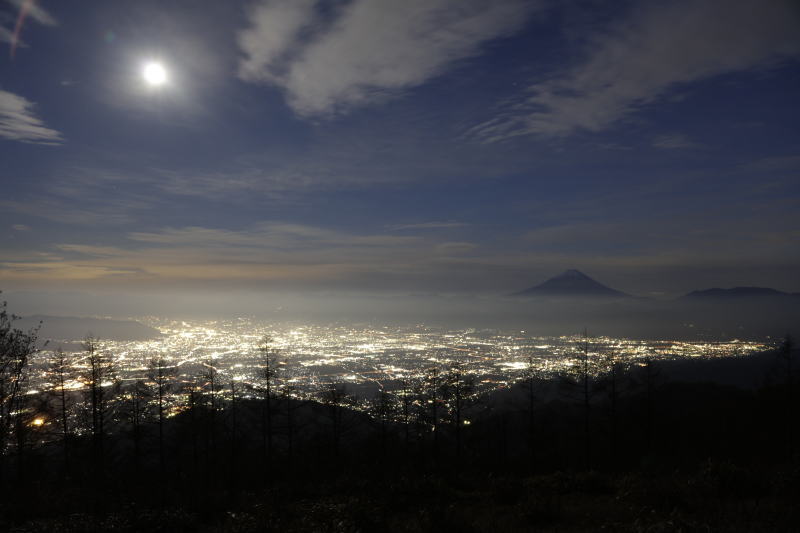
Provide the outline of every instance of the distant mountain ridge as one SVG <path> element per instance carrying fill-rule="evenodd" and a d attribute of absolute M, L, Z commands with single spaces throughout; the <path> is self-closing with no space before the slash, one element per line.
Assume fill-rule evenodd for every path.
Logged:
<path fill-rule="evenodd" d="M 549 279 L 542 283 L 514 294 L 513 296 L 563 298 L 630 298 L 630 295 L 603 285 L 580 271 L 573 269 L 569 269 L 558 275 Z"/>
<path fill-rule="evenodd" d="M 682 297 L 683 299 L 700 300 L 717 300 L 728 299 L 751 298 L 774 298 L 797 297 L 798 293 L 789 293 L 766 287 L 736 287 L 728 289 L 714 288 L 693 291 Z"/>
<path fill-rule="evenodd" d="M 569 269 L 547 280 L 540 284 L 512 294 L 512 296 L 560 298 L 571 298 L 575 299 L 584 298 L 637 298 L 628 294 L 609 287 L 597 281 L 577 269 Z M 730 288 L 712 288 L 695 290 L 677 298 L 677 301 L 712 302 L 738 300 L 783 300 L 800 299 L 800 293 L 790 293 L 767 287 L 742 286 Z"/>

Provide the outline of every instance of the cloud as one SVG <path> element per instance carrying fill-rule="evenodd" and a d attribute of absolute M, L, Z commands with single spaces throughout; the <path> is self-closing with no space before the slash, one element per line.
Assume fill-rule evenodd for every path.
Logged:
<path fill-rule="evenodd" d="M 756 160 L 745 165 L 744 169 L 759 172 L 795 172 L 800 171 L 800 156 L 796 155 L 783 155 L 779 156 L 773 156 Z"/>
<path fill-rule="evenodd" d="M 433 222 L 428 222 L 412 224 L 400 224 L 387 226 L 388 229 L 395 231 L 415 230 L 420 229 L 424 230 L 429 229 L 445 229 L 458 228 L 468 226 L 468 224 L 460 222 L 441 222 L 431 221 Z"/>
<path fill-rule="evenodd" d="M 668 213 L 654 214 L 647 220 L 595 220 L 538 228 L 526 232 L 519 241 L 534 253 L 559 254 L 579 263 L 689 267 L 701 265 L 722 268 L 727 263 L 752 264 L 796 264 L 800 259 L 800 253 L 789 251 L 789 243 L 800 236 L 800 226 L 792 219 L 791 208 L 775 211 L 774 221 L 763 215 L 766 209 L 740 209 L 735 218 L 712 222 L 706 213 L 683 214 L 680 218 Z"/>
<path fill-rule="evenodd" d="M 276 85 L 284 89 L 290 106 L 301 116 L 328 115 L 384 99 L 388 94 L 417 86 L 442 73 L 459 60 L 479 54 L 483 45 L 493 39 L 510 35 L 522 27 L 528 14 L 541 3 L 521 0 L 500 0 L 493 2 L 478 0 L 354 0 L 326 15 L 320 10 L 321 2 L 268 0 L 257 4 L 249 12 L 250 26 L 239 32 L 238 43 L 244 54 L 239 66 L 239 75 L 243 80 Z"/>
<path fill-rule="evenodd" d="M 699 146 L 698 144 L 692 141 L 685 136 L 680 134 L 672 134 L 670 135 L 664 135 L 656 137 L 652 142 L 652 146 L 661 149 L 674 149 L 695 148 Z"/>
<path fill-rule="evenodd" d="M 55 195 L 49 196 L 41 195 L 27 197 L 20 200 L 0 200 L 0 208 L 17 213 L 38 217 L 61 224 L 75 225 L 108 228 L 113 226 L 126 225 L 136 222 L 140 217 L 135 216 L 137 211 L 143 211 L 145 206 L 141 206 L 138 202 L 125 199 L 113 198 L 104 204 L 90 204 L 77 202 L 64 196 Z"/>
<path fill-rule="evenodd" d="M 390 269 L 411 270 L 410 265 L 427 253 L 418 250 L 422 242 L 410 237 L 354 234 L 310 226 L 285 223 L 262 223 L 250 228 L 237 231 L 202 227 L 168 228 L 151 233 L 137 232 L 129 234 L 129 241 L 116 246 L 99 246 L 91 244 L 64 244 L 56 246 L 61 258 L 21 257 L 0 263 L 0 279 L 15 281 L 100 280 L 136 282 L 182 281 L 261 282 L 318 281 L 356 277 L 361 273 Z"/>
<path fill-rule="evenodd" d="M 32 0 L 9 0 L 9 2 L 16 6 L 20 11 L 25 13 L 25 15 L 30 17 L 40 24 L 48 26 L 56 26 L 60 23 L 52 15 L 43 8 L 38 5 L 38 3 Z"/>
<path fill-rule="evenodd" d="M 277 63 L 287 54 L 288 50 L 298 37 L 299 31 L 314 20 L 316 0 L 293 0 L 291 1 L 273 1 L 254 4 L 248 12 L 251 27 L 240 32 L 238 36 L 239 45 L 247 57 L 240 62 L 239 74 L 242 78 L 249 81 L 278 82 L 281 74 L 277 71 Z"/>
<path fill-rule="evenodd" d="M 33 0 L 9 0 L 9 2 L 17 8 L 19 14 L 16 18 L 16 26 L 15 31 L 4 26 L 0 26 L 0 42 L 4 42 L 10 44 L 13 52 L 16 48 L 26 48 L 29 46 L 19 39 L 19 32 L 26 18 L 29 17 L 40 24 L 48 26 L 57 26 L 59 23 L 51 14 L 41 7 Z M 13 20 L 4 15 L 0 19 L 0 23 L 7 23 L 14 25 Z"/>
<path fill-rule="evenodd" d="M 162 229 L 150 232 L 132 232 L 113 246 L 76 242 L 53 245 L 57 255 L 44 256 L 40 253 L 17 254 L 0 261 L 0 281 L 45 281 L 84 280 L 139 283 L 211 281 L 248 284 L 265 282 L 326 284 L 332 282 L 357 286 L 367 276 L 406 280 L 436 272 L 444 276 L 449 271 L 448 262 L 473 250 L 477 246 L 466 242 L 449 242 L 426 238 L 378 233 L 357 233 L 308 225 L 273 221 L 235 230 L 194 226 Z"/>
<path fill-rule="evenodd" d="M 793 0 L 714 0 L 702 1 L 684 0 L 676 2 L 656 2 L 638 3 L 629 17 L 591 39 L 584 60 L 549 79 L 531 85 L 526 95 L 507 105 L 500 115 L 472 129 L 469 134 L 489 142 L 520 135 L 565 136 L 581 130 L 600 131 L 664 96 L 668 90 L 717 75 L 772 66 L 783 60 L 800 56 L 800 18 Z"/>
<path fill-rule="evenodd" d="M 0 89 L 0 137 L 12 140 L 38 144 L 61 144 L 63 140 L 61 133 L 55 130 L 46 127 L 42 121 L 33 112 L 34 104 L 23 97 Z"/>
<path fill-rule="evenodd" d="M 469 242 L 445 242 L 437 246 L 437 251 L 442 254 L 449 255 L 458 255 L 470 252 L 474 250 L 478 247 L 476 244 Z"/>
<path fill-rule="evenodd" d="M 14 36 L 13 31 L 5 27 L 0 26 L 0 41 L 5 43 L 14 44 Z M 16 43 L 16 47 L 24 48 L 28 46 L 23 42 L 17 39 Z"/>
<path fill-rule="evenodd" d="M 411 236 L 372 232 L 359 232 L 279 221 L 266 221 L 238 229 L 195 226 L 171 227 L 129 233 L 109 244 L 100 245 L 94 236 L 51 246 L 49 250 L 14 250 L 0 259 L 0 283 L 8 285 L 79 282 L 88 287 L 154 287 L 170 285 L 209 287 L 352 288 L 460 290 L 509 290 L 526 286 L 537 273 L 547 276 L 566 268 L 580 268 L 617 278 L 674 269 L 692 269 L 720 273 L 769 268 L 778 270 L 796 268 L 800 257 L 791 246 L 800 236 L 792 208 L 768 220 L 761 212 L 737 211 L 737 218 L 712 224 L 699 211 L 694 217 L 676 217 L 664 214 L 651 220 L 589 220 L 529 230 L 521 235 L 519 230 L 481 242 L 444 240 L 430 234 Z"/>
<path fill-rule="evenodd" d="M 237 231 L 199 227 L 167 228 L 155 233 L 135 232 L 128 234 L 131 240 L 156 244 L 171 245 L 188 245 L 206 247 L 213 247 L 234 245 L 238 247 L 273 248 L 284 250 L 317 249 L 328 247 L 384 247 L 401 246 L 417 242 L 416 237 L 384 235 L 354 235 L 333 230 L 300 224 L 269 222 L 262 222 L 249 229 Z"/>
<path fill-rule="evenodd" d="M 12 227 L 15 231 L 29 231 L 32 229 L 28 226 L 23 224 L 13 224 Z"/>
<path fill-rule="evenodd" d="M 0 197 L 0 209 L 25 215 L 41 218 L 61 224 L 84 226 L 81 231 L 86 231 L 86 227 L 109 230 L 115 226 L 129 226 L 138 222 L 153 220 L 153 217 L 175 206 L 175 199 L 167 197 L 153 182 L 157 180 L 143 171 L 123 171 L 104 168 L 79 166 L 71 167 L 61 165 L 46 180 L 46 185 L 30 192 L 20 192 L 7 198 Z"/>

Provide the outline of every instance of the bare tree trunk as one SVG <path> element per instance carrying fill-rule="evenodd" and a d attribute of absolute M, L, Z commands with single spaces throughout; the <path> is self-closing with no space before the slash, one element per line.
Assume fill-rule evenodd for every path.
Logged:
<path fill-rule="evenodd" d="M 462 406 L 461 385 L 461 376 L 460 369 L 457 368 L 455 375 L 455 384 L 454 388 L 455 404 L 455 414 L 457 451 L 457 458 L 461 458 L 462 452 L 461 425 L 461 420 L 462 414 L 461 410 Z"/>
<path fill-rule="evenodd" d="M 590 388 L 589 384 L 590 374 L 588 354 L 588 336 L 586 331 L 584 331 L 584 342 L 582 364 L 582 382 L 584 422 L 585 465 L 587 469 L 591 467 L 590 412 Z"/>
<path fill-rule="evenodd" d="M 217 446 L 216 437 L 217 429 L 216 412 L 217 374 L 216 369 L 211 362 L 205 364 L 206 368 L 205 378 L 209 387 L 209 402 L 207 436 L 207 441 L 210 452 L 207 457 L 211 466 L 212 472 L 216 472 L 215 464 L 217 457 Z"/>
<path fill-rule="evenodd" d="M 162 357 L 151 359 L 150 364 L 149 378 L 155 385 L 155 391 L 157 398 L 158 432 L 159 465 L 161 472 L 165 472 L 166 466 L 166 452 L 164 431 L 165 429 L 166 407 L 166 397 L 172 386 L 172 380 L 176 372 L 175 366 L 169 366 L 167 361 Z"/>
<path fill-rule="evenodd" d="M 331 405 L 332 414 L 333 432 L 333 451 L 334 457 L 339 457 L 340 439 L 340 433 L 341 429 L 340 424 L 341 420 L 340 407 L 337 402 Z"/>
<path fill-rule="evenodd" d="M 268 383 L 267 387 L 266 410 L 267 434 L 267 445 L 266 456 L 268 465 L 272 462 L 273 452 L 273 434 L 272 411 L 272 394 L 271 387 Z"/>
<path fill-rule="evenodd" d="M 105 462 L 104 458 L 103 425 L 103 396 L 102 381 L 104 372 L 102 358 L 98 351 L 98 342 L 96 338 L 89 336 L 84 341 L 83 346 L 87 353 L 87 358 L 89 365 L 88 373 L 89 383 L 89 393 L 91 416 L 92 454 L 93 462 L 93 475 L 96 481 L 103 477 Z"/>
<path fill-rule="evenodd" d="M 192 475 L 193 479 L 197 479 L 199 465 L 198 464 L 198 455 L 197 414 L 197 403 L 196 392 L 193 387 L 189 393 L 190 428 L 192 444 L 192 468 L 193 466 Z"/>
<path fill-rule="evenodd" d="M 438 410 L 439 392 L 439 388 L 438 367 L 434 366 L 432 369 L 430 388 L 431 400 L 431 411 L 432 427 L 434 435 L 434 449 L 433 454 L 435 463 L 438 463 L 439 451 L 439 414 Z"/>
<path fill-rule="evenodd" d="M 13 327 L 15 316 L 7 312 L 5 302 L 1 302 L 0 307 L 0 489 L 3 488 L 6 448 L 18 423 L 20 415 L 19 402 L 23 395 L 27 374 L 27 369 L 30 355 L 36 351 L 36 335 L 38 331 L 38 327 L 27 333 L 21 332 Z"/>
<path fill-rule="evenodd" d="M 410 414 L 411 398 L 411 388 L 406 380 L 402 380 L 402 412 L 404 427 L 404 434 L 405 454 L 407 460 L 410 449 L 410 426 L 411 418 Z"/>
<path fill-rule="evenodd" d="M 230 469 L 231 491 L 235 493 L 238 491 L 238 465 L 237 450 L 238 452 L 237 434 L 238 430 L 237 425 L 237 401 L 235 380 L 231 379 L 230 385 L 231 393 L 231 443 L 230 450 L 231 454 L 230 459 Z"/>
<path fill-rule="evenodd" d="M 331 422 L 332 454 L 334 458 L 339 458 L 341 438 L 343 430 L 343 407 L 348 400 L 348 396 L 344 387 L 331 383 L 327 390 L 322 395 L 322 401 L 328 408 Z"/>
<path fill-rule="evenodd" d="M 655 416 L 655 399 L 657 374 L 654 362 L 649 356 L 645 360 L 644 372 L 645 374 L 646 409 L 645 432 L 646 449 L 648 453 L 652 453 L 653 444 Z"/>
<path fill-rule="evenodd" d="M 287 413 L 287 445 L 288 465 L 290 469 L 293 457 L 293 440 L 294 436 L 293 413 L 293 408 L 291 404 L 291 396 L 288 386 L 285 392 L 286 397 Z"/>
<path fill-rule="evenodd" d="M 159 440 L 159 457 L 160 471 L 164 474 L 165 468 L 164 432 L 164 393 L 163 370 L 160 366 L 159 369 L 158 394 L 158 418 Z"/>
<path fill-rule="evenodd" d="M 617 376 L 618 368 L 616 363 L 614 363 L 611 369 L 611 389 L 610 393 L 611 407 L 611 452 L 612 462 L 615 468 L 617 464 L 618 444 L 617 411 L 618 392 L 617 389 L 618 374 Z"/>
<path fill-rule="evenodd" d="M 262 457 L 264 474 L 267 475 L 273 460 L 273 439 L 274 435 L 273 426 L 273 410 L 272 399 L 274 392 L 273 388 L 273 383 L 277 375 L 277 358 L 278 352 L 272 347 L 273 339 L 269 336 L 264 336 L 261 341 L 260 349 L 262 360 L 261 376 L 265 382 L 264 396 L 262 406 Z"/>
<path fill-rule="evenodd" d="M 61 433 L 63 460 L 63 477 L 66 478 L 69 472 L 69 462 L 70 457 L 69 442 L 68 409 L 67 393 L 65 387 L 67 364 L 66 356 L 60 347 L 55 353 L 55 358 L 53 366 L 56 374 L 58 389 L 58 406 L 61 429 Z"/>
<path fill-rule="evenodd" d="M 529 413 L 528 426 L 529 451 L 530 459 L 530 467 L 531 471 L 535 471 L 536 467 L 536 456 L 537 438 L 535 426 L 535 415 L 536 377 L 533 358 L 529 356 L 528 363 L 528 386 L 529 402 L 528 409 Z"/>
<path fill-rule="evenodd" d="M 795 439 L 795 423 L 793 419 L 795 415 L 793 383 L 793 360 L 792 352 L 794 345 L 793 339 L 787 334 L 779 350 L 780 356 L 785 360 L 785 403 L 787 411 L 790 415 L 790 419 L 786 425 L 785 437 L 786 441 L 786 452 L 788 457 L 791 457 L 795 451 L 794 445 Z"/>
<path fill-rule="evenodd" d="M 134 447 L 134 473 L 137 482 L 139 481 L 141 468 L 141 432 L 142 418 L 141 391 L 137 389 L 134 393 L 133 403 L 132 424 Z"/>

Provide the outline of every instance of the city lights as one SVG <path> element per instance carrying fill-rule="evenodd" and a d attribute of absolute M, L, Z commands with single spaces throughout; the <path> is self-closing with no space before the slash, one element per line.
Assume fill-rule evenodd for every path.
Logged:
<path fill-rule="evenodd" d="M 262 384 L 261 369 L 263 362 L 257 345 L 265 334 L 270 336 L 280 364 L 278 388 L 291 386 L 293 396 L 309 398 L 317 395 L 329 384 L 345 384 L 349 393 L 361 398 L 354 407 L 366 409 L 370 399 L 380 390 L 396 391 L 399 383 L 422 380 L 432 367 L 446 369 L 455 363 L 459 364 L 464 374 L 474 380 L 478 395 L 509 386 L 522 379 L 532 367 L 542 379 L 573 371 L 587 341 L 593 374 L 603 373 L 602 357 L 613 351 L 622 365 L 635 366 L 648 359 L 710 358 L 739 356 L 769 348 L 768 344 L 733 340 L 726 342 L 693 342 L 674 340 L 639 340 L 580 336 L 542 337 L 519 331 L 473 330 L 442 330 L 423 326 L 403 327 L 370 327 L 267 324 L 245 319 L 226 321 L 179 321 L 148 319 L 149 324 L 162 332 L 162 338 L 142 342 L 101 341 L 100 348 L 114 358 L 117 378 L 124 384 L 147 378 L 148 363 L 155 356 L 162 357 L 171 366 L 176 367 L 174 390 L 203 386 L 200 377 L 211 361 L 222 382 L 236 381 L 256 389 Z M 47 362 L 50 352 L 44 351 L 37 356 L 31 381 L 41 391 L 52 389 L 54 384 Z M 74 375 L 64 388 L 76 392 L 87 385 L 79 377 L 88 364 L 79 349 L 73 356 Z M 171 416 L 185 408 L 185 395 L 173 391 L 167 398 L 167 411 Z M 225 399 L 231 392 L 224 388 L 214 392 Z M 247 397 L 252 389 L 244 387 L 242 394 Z M 80 339 L 68 339 L 77 347 Z M 112 386 L 111 381 L 102 383 L 104 387 Z"/>

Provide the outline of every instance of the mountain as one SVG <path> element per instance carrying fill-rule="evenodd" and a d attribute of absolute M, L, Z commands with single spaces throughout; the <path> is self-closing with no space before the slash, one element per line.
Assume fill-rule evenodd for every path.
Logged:
<path fill-rule="evenodd" d="M 681 298 L 697 301 L 713 301 L 724 300 L 749 299 L 797 298 L 797 295 L 784 292 L 772 288 L 756 287 L 736 287 L 728 289 L 716 288 L 692 291 Z"/>
<path fill-rule="evenodd" d="M 627 298 L 631 296 L 608 287 L 596 281 L 578 270 L 570 269 L 538 285 L 514 294 L 516 296 L 570 298 Z"/>
<path fill-rule="evenodd" d="M 52 316 L 38 315 L 23 317 L 14 322 L 14 327 L 27 331 L 42 324 L 37 337 L 42 340 L 80 341 L 90 334 L 100 339 L 120 341 L 139 341 L 150 340 L 158 337 L 162 334 L 157 330 L 133 320 L 118 320 L 95 318 Z"/>

